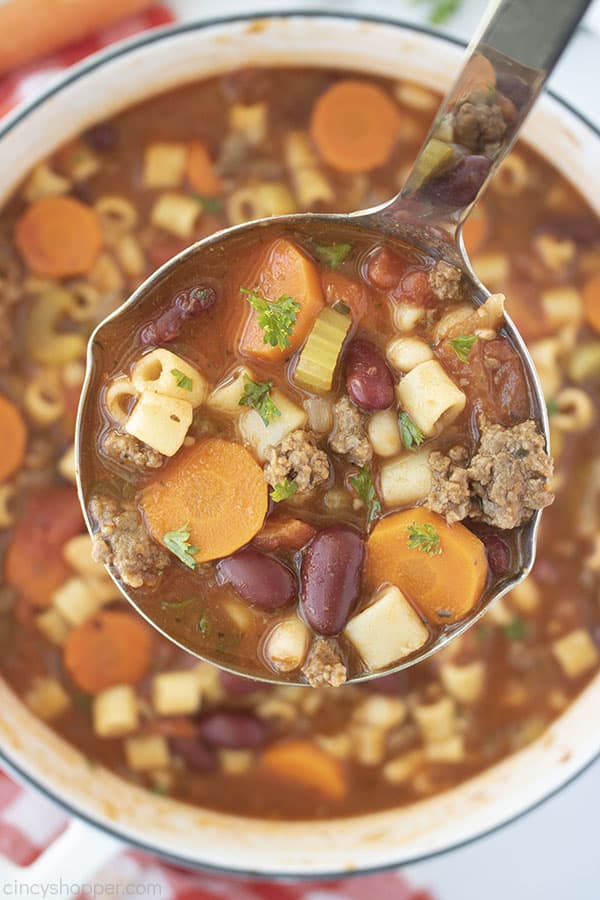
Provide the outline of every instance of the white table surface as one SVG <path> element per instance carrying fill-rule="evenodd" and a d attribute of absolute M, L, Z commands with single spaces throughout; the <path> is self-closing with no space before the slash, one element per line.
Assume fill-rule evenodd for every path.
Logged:
<path fill-rule="evenodd" d="M 417 885 L 430 888 L 440 900 L 600 900 L 600 851 L 595 813 L 600 794 L 600 763 L 596 763 L 567 788 L 516 822 L 473 844 L 430 861 L 409 867 L 405 872 Z M 600 127 L 600 0 L 596 1 L 550 80 L 551 88 Z M 421 24 L 427 23 L 428 5 L 405 0 L 330 0 L 322 2 L 303 3 L 299 0 L 220 0 L 216 11 L 198 0 L 171 0 L 171 5 L 183 19 L 252 11 L 276 11 L 306 8 L 346 12 L 362 11 Z M 486 5 L 486 0 L 464 0 L 462 8 L 443 27 L 442 31 L 467 40 Z M 564 0 L 547 0 L 550 5 Z"/>

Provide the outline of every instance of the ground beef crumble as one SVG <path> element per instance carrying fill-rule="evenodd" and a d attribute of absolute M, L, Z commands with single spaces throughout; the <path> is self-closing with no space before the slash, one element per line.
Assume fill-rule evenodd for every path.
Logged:
<path fill-rule="evenodd" d="M 438 300 L 445 302 L 449 302 L 465 300 L 467 297 L 466 287 L 462 273 L 458 268 L 442 260 L 438 260 L 429 272 L 428 277 L 429 284 L 433 293 Z"/>
<path fill-rule="evenodd" d="M 276 448 L 269 448 L 267 462 L 264 468 L 264 476 L 267 482 L 274 486 L 287 479 L 295 482 L 297 494 L 308 493 L 329 478 L 330 466 L 327 453 L 318 447 L 316 436 L 311 432 L 301 429 L 297 429 L 289 434 Z"/>
<path fill-rule="evenodd" d="M 89 512 L 92 523 L 96 530 L 93 539 L 92 555 L 96 561 L 112 567 L 125 584 L 135 588 L 155 585 L 170 562 L 169 553 L 151 539 L 138 512 L 133 506 L 124 504 L 111 497 L 99 494 L 92 497 L 89 507 Z"/>
<path fill-rule="evenodd" d="M 476 152 L 493 153 L 504 137 L 507 126 L 500 106 L 496 103 L 494 94 L 488 91 L 477 89 L 472 91 L 464 101 L 459 105 L 454 114 L 454 141 Z"/>
<path fill-rule="evenodd" d="M 502 529 L 515 528 L 530 519 L 534 511 L 544 508 L 553 502 L 554 496 L 548 489 L 548 483 L 553 471 L 553 461 L 544 450 L 544 440 L 532 419 L 511 427 L 480 421 L 481 438 L 477 451 L 468 465 L 466 448 L 455 447 L 446 456 L 436 451 L 430 455 L 429 462 L 432 473 L 432 486 L 426 502 L 429 508 L 445 516 L 449 524 L 467 518 L 478 519 Z"/>
<path fill-rule="evenodd" d="M 325 639 L 317 638 L 312 646 L 306 661 L 301 670 L 312 687 L 330 686 L 337 687 L 345 683 L 347 676 L 346 667 L 337 649 Z"/>
<path fill-rule="evenodd" d="M 107 455 L 123 465 L 139 469 L 155 469 L 161 467 L 165 459 L 163 455 L 131 435 L 115 430 L 111 430 L 105 435 L 102 446 Z"/>
<path fill-rule="evenodd" d="M 372 460 L 373 451 L 366 432 L 365 418 L 351 402 L 348 397 L 344 396 L 336 402 L 333 408 L 334 420 L 334 430 L 329 442 L 331 449 L 341 455 L 347 455 L 350 461 L 361 467 Z"/>

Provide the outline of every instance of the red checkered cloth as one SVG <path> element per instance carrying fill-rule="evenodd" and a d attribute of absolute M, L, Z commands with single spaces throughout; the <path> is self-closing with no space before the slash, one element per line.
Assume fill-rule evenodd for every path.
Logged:
<path fill-rule="evenodd" d="M 142 888 L 148 885 L 148 896 L 165 900 L 305 900 L 434 900 L 428 892 L 412 889 L 399 873 L 393 872 L 355 878 L 348 880 L 293 883 L 259 881 L 187 872 L 162 863 L 150 856 L 124 849 L 99 871 L 94 872 L 92 860 L 85 891 L 79 895 L 84 900 L 89 900 L 89 884 L 96 886 L 94 895 L 116 894 L 114 885 L 124 885 L 118 896 L 139 896 Z M 67 828 L 69 820 L 62 810 L 34 791 L 17 784 L 0 771 L 0 855 L 19 866 L 31 866 Z M 0 117 L 19 103 L 34 97 L 67 67 L 110 44 L 150 28 L 170 23 L 174 17 L 167 7 L 157 6 L 64 49 L 43 60 L 32 63 L 0 79 Z"/>

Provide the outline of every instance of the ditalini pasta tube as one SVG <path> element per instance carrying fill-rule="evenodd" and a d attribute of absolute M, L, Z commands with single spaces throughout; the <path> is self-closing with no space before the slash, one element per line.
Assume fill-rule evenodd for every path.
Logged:
<path fill-rule="evenodd" d="M 431 436 L 439 425 L 446 425 L 455 420 L 465 407 L 466 396 L 447 375 L 440 363 L 434 359 L 417 365 L 401 380 L 396 389 L 399 402 L 425 436 Z"/>

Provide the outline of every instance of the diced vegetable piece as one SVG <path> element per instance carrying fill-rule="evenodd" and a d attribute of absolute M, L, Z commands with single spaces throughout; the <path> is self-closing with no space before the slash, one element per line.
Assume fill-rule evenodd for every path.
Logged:
<path fill-rule="evenodd" d="M 126 432 L 166 456 L 172 458 L 182 446 L 193 418 L 193 406 L 187 401 L 161 395 L 152 390 L 143 390 L 125 425 Z"/>
<path fill-rule="evenodd" d="M 440 764 L 456 764 L 464 762 L 466 754 L 464 736 L 456 734 L 449 737 L 443 740 L 425 745 L 425 756 L 428 761 Z"/>
<path fill-rule="evenodd" d="M 60 647 L 63 644 L 69 631 L 69 625 L 56 609 L 50 608 L 36 616 L 35 621 L 37 627 L 50 643 Z"/>
<path fill-rule="evenodd" d="M 173 398 L 189 403 L 195 408 L 204 402 L 207 392 L 207 383 L 205 377 L 194 367 L 177 355 L 166 349 L 158 348 L 141 357 L 134 367 L 131 377 L 134 388 L 140 393 L 147 391 Z"/>
<path fill-rule="evenodd" d="M 369 696 L 357 706 L 353 714 L 353 720 L 367 726 L 388 730 L 401 724 L 405 721 L 407 714 L 407 703 L 399 697 L 373 694 Z"/>
<path fill-rule="evenodd" d="M 80 625 L 94 614 L 102 604 L 98 597 L 83 577 L 73 577 L 65 581 L 52 595 L 52 602 L 53 606 L 68 624 L 72 626 Z"/>
<path fill-rule="evenodd" d="M 8 400 L 4 395 L 0 394 L 0 435 L 2 435 L 2 451 L 0 455 L 0 482 L 7 479 L 21 467 L 24 457 L 27 438 L 27 430 L 25 422 L 20 412 L 15 405 Z"/>
<path fill-rule="evenodd" d="M 369 606 L 351 619 L 345 629 L 344 633 L 354 646 L 370 671 L 385 668 L 417 650 L 425 644 L 429 636 L 427 629 L 415 611 L 399 589 L 393 585 L 388 585 L 377 595 Z"/>
<path fill-rule="evenodd" d="M 454 161 L 459 159 L 459 151 L 455 148 L 447 143 L 432 137 L 421 151 L 418 158 L 416 167 L 412 175 L 415 189 L 421 186 L 426 180 L 434 175 L 441 169 L 450 166 Z"/>
<path fill-rule="evenodd" d="M 417 427 L 427 436 L 433 435 L 438 428 L 449 424 L 459 416 L 466 404 L 466 396 L 449 377 L 436 359 L 419 364 L 403 377 L 396 389 L 398 399 L 402 407 L 406 410 Z"/>
<path fill-rule="evenodd" d="M 134 731 L 138 728 L 139 720 L 138 706 L 136 694 L 131 685 L 116 685 L 102 691 L 93 698 L 93 725 L 95 734 L 102 738 L 114 738 L 121 737 Z"/>
<path fill-rule="evenodd" d="M 266 640 L 264 651 L 266 657 L 271 662 L 275 669 L 281 672 L 290 672 L 300 667 L 304 661 L 307 653 L 310 639 L 310 634 L 309 630 L 303 621 L 296 617 L 293 617 L 279 622 L 273 629 Z"/>
<path fill-rule="evenodd" d="M 187 524 L 190 536 L 189 544 L 201 548 L 193 555 L 197 563 L 228 556 L 250 541 L 262 527 L 268 504 L 267 487 L 261 468 L 246 449 L 239 444 L 216 438 L 210 438 L 185 449 L 153 479 L 143 493 L 141 503 L 149 529 L 155 540 L 162 542 L 165 535 Z M 264 424 L 253 410 L 248 415 L 256 415 L 263 430 Z M 245 487 L 240 492 L 239 484 Z"/>
<path fill-rule="evenodd" d="M 283 515 L 273 515 L 267 519 L 263 528 L 256 536 L 253 541 L 253 545 L 266 552 L 271 552 L 278 549 L 297 550 L 304 546 L 316 533 L 315 527 L 303 520 Z"/>
<path fill-rule="evenodd" d="M 582 289 L 582 296 L 585 319 L 590 326 L 598 333 L 600 333 L 600 272 L 598 272 L 588 278 Z"/>
<path fill-rule="evenodd" d="M 246 750 L 222 749 L 219 753 L 219 758 L 222 769 L 227 775 L 240 775 L 248 771 L 252 766 L 254 762 L 254 753 L 250 750 Z"/>
<path fill-rule="evenodd" d="M 97 217 L 92 209 L 74 198 L 65 196 L 50 196 L 41 199 L 30 205 L 17 222 L 15 234 L 16 245 L 29 268 L 37 275 L 57 279 L 82 275 L 90 270 L 102 246 L 102 235 Z"/>
<path fill-rule="evenodd" d="M 106 574 L 104 566 L 100 562 L 96 562 L 92 556 L 92 541 L 89 534 L 86 532 L 74 536 L 66 541 L 62 548 L 63 557 L 72 569 L 79 574 L 85 577 L 90 577 L 103 578 Z"/>
<path fill-rule="evenodd" d="M 305 411 L 290 400 L 280 390 L 274 389 L 269 396 L 281 414 L 276 417 L 266 425 L 257 411 L 252 409 L 244 411 L 239 420 L 239 426 L 244 442 L 250 446 L 261 462 L 266 461 L 268 449 L 279 444 L 288 434 L 304 426 L 307 420 L 307 415 Z"/>
<path fill-rule="evenodd" d="M 386 347 L 386 357 L 388 361 L 397 371 L 407 373 L 421 363 L 426 362 L 434 358 L 434 354 L 430 347 L 426 342 L 414 337 L 398 337 L 391 340 Z"/>
<path fill-rule="evenodd" d="M 358 281 L 351 279 L 336 271 L 327 270 L 322 273 L 322 284 L 326 302 L 330 306 L 334 306 L 337 302 L 342 302 L 349 308 L 353 322 L 357 325 L 367 312 L 369 299 L 366 287 Z"/>
<path fill-rule="evenodd" d="M 142 178 L 144 186 L 148 188 L 175 188 L 180 186 L 183 180 L 184 172 L 186 166 L 187 148 L 184 143 L 168 142 L 154 142 L 145 148 Z"/>
<path fill-rule="evenodd" d="M 188 148 L 185 169 L 186 176 L 192 188 L 202 197 L 219 197 L 223 192 L 223 185 L 221 180 L 215 172 L 214 165 L 206 147 L 201 141 L 192 141 Z"/>
<path fill-rule="evenodd" d="M 456 731 L 457 726 L 456 709 L 454 701 L 448 697 L 444 697 L 434 703 L 421 703 L 415 706 L 412 713 L 426 744 L 434 744 L 450 738 Z"/>
<path fill-rule="evenodd" d="M 27 705 L 36 716 L 44 721 L 51 721 L 58 718 L 68 710 L 71 704 L 71 697 L 57 679 L 43 676 L 34 678 L 31 686 L 25 694 L 25 701 Z"/>
<path fill-rule="evenodd" d="M 488 567 L 484 544 L 471 532 L 458 522 L 449 527 L 442 517 L 421 506 L 386 516 L 376 524 L 369 538 L 365 578 L 367 586 L 373 591 L 386 582 L 393 582 L 408 596 L 429 621 L 450 623 L 465 616 L 479 601 L 486 582 Z M 409 547 L 410 528 L 431 529 L 437 540 L 436 552 L 423 552 L 423 549 Z M 439 615 L 439 609 L 446 614 L 442 619 Z"/>
<path fill-rule="evenodd" d="M 589 632 L 583 628 L 577 628 L 552 643 L 552 651 L 566 676 L 573 679 L 581 677 L 598 665 L 600 654 Z"/>
<path fill-rule="evenodd" d="M 64 664 L 74 682 L 85 692 L 96 694 L 117 684 L 135 684 L 143 678 L 150 666 L 152 659 L 152 637 L 147 625 L 136 616 L 125 612 L 110 610 L 103 610 L 79 626 L 70 630 L 64 645 Z"/>
<path fill-rule="evenodd" d="M 150 217 L 152 225 L 183 239 L 188 239 L 192 237 L 196 222 L 201 213 L 201 205 L 194 199 L 184 194 L 172 192 L 168 192 L 161 195 L 156 201 L 151 211 Z"/>
<path fill-rule="evenodd" d="M 570 378 L 578 384 L 590 378 L 598 379 L 600 375 L 600 341 L 596 341 L 578 345 L 574 350 L 568 364 L 568 373 Z M 600 307 L 600 292 L 598 298 L 598 304 Z M 600 331 L 600 322 L 598 331 Z"/>
<path fill-rule="evenodd" d="M 406 782 L 414 776 L 423 763 L 424 755 L 422 750 L 413 750 L 391 759 L 383 766 L 383 775 L 386 780 L 392 784 L 402 784 Z"/>
<path fill-rule="evenodd" d="M 293 375 L 294 382 L 304 388 L 319 393 L 325 393 L 331 390 L 334 375 L 344 342 L 352 324 L 350 316 L 326 307 L 317 318 L 302 351 Z"/>
<path fill-rule="evenodd" d="M 393 456 L 399 453 L 402 448 L 397 414 L 393 409 L 376 411 L 370 418 L 367 427 L 369 439 L 375 453 L 380 456 L 387 457 Z"/>
<path fill-rule="evenodd" d="M 201 701 L 200 683 L 196 671 L 189 669 L 180 671 L 165 672 L 155 676 L 153 680 L 152 691 L 153 707 L 159 715 L 180 715 L 193 714 L 199 710 Z"/>
<path fill-rule="evenodd" d="M 289 296 L 300 306 L 296 314 L 294 326 L 289 336 L 289 345 L 283 352 L 278 345 L 272 346 L 264 341 L 265 333 L 258 323 L 258 313 L 251 308 L 242 336 L 240 347 L 243 354 L 260 358 L 274 360 L 280 359 L 283 353 L 290 354 L 299 348 L 323 306 L 323 295 L 318 270 L 314 263 L 292 242 L 283 238 L 277 240 L 269 249 L 256 277 L 250 287 L 267 300 L 273 302 L 284 296 Z"/>
<path fill-rule="evenodd" d="M 544 317 L 552 330 L 557 330 L 566 325 L 579 325 L 584 313 L 584 307 L 582 295 L 578 289 L 571 285 L 561 285 L 561 286 L 548 289 L 541 293 L 541 301 Z"/>
<path fill-rule="evenodd" d="M 134 771 L 147 771 L 155 769 L 163 769 L 168 767 L 170 763 L 170 757 L 168 743 L 164 737 L 159 735 L 150 735 L 132 737 L 125 740 L 124 746 L 127 765 Z"/>
<path fill-rule="evenodd" d="M 225 414 L 238 417 L 242 411 L 240 401 L 244 393 L 244 387 L 247 379 L 255 380 L 254 374 L 247 368 L 242 366 L 237 368 L 226 377 L 224 381 L 217 385 L 209 395 L 206 401 L 206 405 L 212 409 Z"/>
<path fill-rule="evenodd" d="M 341 762 L 309 741 L 296 740 L 274 743 L 263 752 L 261 759 L 262 766 L 270 775 L 290 782 L 302 788 L 315 790 L 331 800 L 342 800 L 347 792 L 347 783 Z"/>
<path fill-rule="evenodd" d="M 476 660 L 467 664 L 444 663 L 440 669 L 441 680 L 449 694 L 460 703 L 465 704 L 474 703 L 481 698 L 485 684 L 485 663 L 481 660 Z"/>
<path fill-rule="evenodd" d="M 430 451 L 426 448 L 413 453 L 406 453 L 385 463 L 381 468 L 380 475 L 381 496 L 384 504 L 389 507 L 413 504 L 423 500 L 429 493 L 431 486 L 431 471 L 428 461 Z"/>
<path fill-rule="evenodd" d="M 27 350 L 34 360 L 54 366 L 84 357 L 86 341 L 82 334 L 64 331 L 64 321 L 72 309 L 74 301 L 71 293 L 61 288 L 51 288 L 38 295 L 33 302 L 26 321 L 25 337 Z"/>

